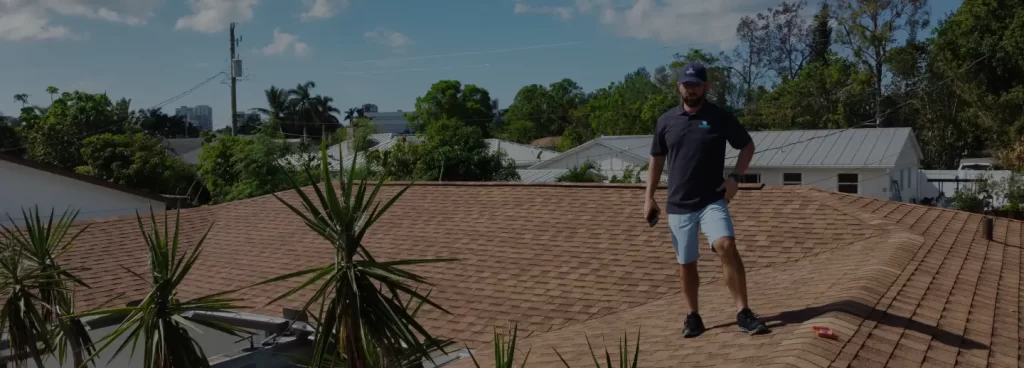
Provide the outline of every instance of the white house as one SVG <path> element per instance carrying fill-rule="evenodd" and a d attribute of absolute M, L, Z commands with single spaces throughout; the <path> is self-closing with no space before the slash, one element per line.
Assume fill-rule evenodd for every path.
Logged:
<path fill-rule="evenodd" d="M 750 132 L 757 152 L 754 156 L 743 181 L 763 183 L 767 185 L 810 185 L 818 188 L 899 201 L 909 201 L 913 198 L 919 198 L 918 191 L 920 187 L 918 175 L 922 153 L 911 128 L 865 128 L 860 129 L 776 131 Z M 726 153 L 726 173 L 732 170 L 739 152 L 727 146 Z"/>
<path fill-rule="evenodd" d="M 158 195 L 141 192 L 86 175 L 79 174 L 47 165 L 11 156 L 0 155 L 0 223 L 9 225 L 12 218 L 17 226 L 23 221 L 22 211 L 37 206 L 41 213 L 48 215 L 52 209 L 56 216 L 69 209 L 79 211 L 76 220 L 113 217 L 149 213 L 150 209 L 161 211 L 167 209 L 166 199 Z"/>
<path fill-rule="evenodd" d="M 867 129 L 776 131 L 749 132 L 757 149 L 743 182 L 777 185 L 808 185 L 827 190 L 835 190 L 880 198 L 904 201 L 917 197 L 918 178 L 917 174 L 922 153 L 910 128 L 871 128 Z M 608 136 L 595 139 L 544 162 L 531 166 L 529 170 L 567 170 L 588 160 L 597 164 L 606 176 L 616 175 L 629 167 L 640 167 L 648 161 L 652 135 L 637 136 Z M 731 172 L 739 152 L 726 145 L 726 173 Z"/>
<path fill-rule="evenodd" d="M 592 140 L 549 159 L 519 171 L 522 181 L 535 182 L 553 182 L 564 172 L 589 160 L 596 166 L 596 171 L 608 179 L 614 176 L 621 177 L 627 169 L 637 170 L 648 162 L 652 135 L 635 135 L 633 136 L 605 136 Z M 667 176 L 663 175 L 663 180 L 667 180 Z"/>
<path fill-rule="evenodd" d="M 486 139 L 490 152 L 502 151 L 510 158 L 516 162 L 516 167 L 524 169 L 553 158 L 559 155 L 559 152 L 551 150 L 535 147 L 514 142 L 497 139 Z"/>

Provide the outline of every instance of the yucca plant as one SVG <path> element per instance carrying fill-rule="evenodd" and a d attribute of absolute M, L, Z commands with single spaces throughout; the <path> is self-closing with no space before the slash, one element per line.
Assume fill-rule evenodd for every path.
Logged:
<path fill-rule="evenodd" d="M 392 368 L 423 368 L 423 358 L 419 353 L 403 347 L 397 347 L 379 346 L 369 341 L 364 341 L 365 354 L 367 365 L 371 367 Z M 453 345 L 455 342 L 449 339 L 438 339 L 434 341 L 423 341 L 431 353 Z M 335 354 L 329 353 L 323 358 L 329 367 L 346 367 L 348 363 Z M 405 307 L 412 310 L 411 314 L 414 318 L 424 304 L 423 300 L 416 301 L 416 307 L 411 306 L 413 300 L 408 300 Z M 310 363 L 310 357 L 293 357 L 295 361 Z M 317 316 L 314 320 L 318 325 L 322 323 Z M 364 327 L 363 337 L 367 338 Z M 425 296 L 429 298 L 429 293 Z"/>
<path fill-rule="evenodd" d="M 77 232 L 70 234 L 71 227 L 79 211 L 65 211 L 55 223 L 55 212 L 51 210 L 47 219 L 43 220 L 38 207 L 22 211 L 23 226 L 13 226 L 16 222 L 8 215 L 9 227 L 0 222 L 0 267 L 4 268 L 0 276 L 5 304 L 0 314 L 2 330 L 8 334 L 13 358 L 20 359 L 30 356 L 39 366 L 42 354 L 56 352 L 61 365 L 66 361 L 69 346 L 76 367 L 81 366 L 86 355 L 92 351 L 92 342 L 81 320 L 77 318 L 65 318 L 74 314 L 73 305 L 73 286 L 88 286 L 58 263 L 57 259 L 73 248 L 73 242 L 88 226 L 81 227 Z"/>
<path fill-rule="evenodd" d="M 197 324 L 238 338 L 250 332 L 224 323 L 208 321 L 191 317 L 191 312 L 229 312 L 241 308 L 233 304 L 236 300 L 224 298 L 228 291 L 186 300 L 179 299 L 177 291 L 201 255 L 203 243 L 213 223 L 191 249 L 182 248 L 179 241 L 180 211 L 176 211 L 173 233 L 169 233 L 168 214 L 164 214 L 162 231 L 158 226 L 155 214 L 151 210 L 150 219 L 151 231 L 147 231 L 141 215 L 137 215 L 138 226 L 143 235 L 149 258 L 149 276 L 145 277 L 126 268 L 132 275 L 148 283 L 151 289 L 147 295 L 135 306 L 97 310 L 84 313 L 78 317 L 102 315 L 125 318 L 113 331 L 98 342 L 99 347 L 89 358 L 90 362 L 108 348 L 120 337 L 127 336 L 110 357 L 111 361 L 130 345 L 133 356 L 141 342 L 143 355 L 142 367 L 151 368 L 194 367 L 211 367 L 202 347 L 189 333 L 189 329 L 198 332 Z"/>
<path fill-rule="evenodd" d="M 606 364 L 604 368 L 634 368 L 638 367 L 638 361 L 640 349 L 640 331 L 638 330 L 635 349 L 632 360 L 630 362 L 629 355 L 628 336 L 624 333 L 623 337 L 619 342 L 618 364 L 613 366 L 613 361 L 607 347 L 605 347 L 604 360 Z M 600 361 L 590 342 L 589 337 L 585 335 L 588 345 L 588 347 L 592 354 L 592 357 L 595 368 L 602 368 Z M 567 361 L 558 353 L 557 349 L 552 348 L 566 368 L 571 368 Z"/>
<path fill-rule="evenodd" d="M 366 233 L 409 188 L 409 183 L 383 205 L 376 201 L 383 182 L 383 177 L 372 186 L 368 185 L 366 177 L 357 181 L 354 177 L 357 165 L 350 166 L 348 174 L 342 174 L 338 188 L 332 183 L 327 157 L 326 145 L 322 144 L 319 176 L 322 181 L 314 180 L 313 174 L 307 169 L 306 174 L 313 185 L 316 198 L 312 199 L 293 181 L 293 188 L 301 202 L 302 210 L 276 195 L 277 199 L 303 221 L 311 229 L 332 245 L 335 253 L 333 263 L 280 276 L 257 284 L 267 284 L 298 277 L 307 278 L 300 285 L 273 299 L 268 305 L 289 297 L 306 288 L 315 287 L 315 291 L 301 310 L 306 313 L 312 305 L 319 305 L 314 347 L 309 366 L 317 368 L 330 365 L 332 357 L 352 368 L 371 367 L 367 344 L 374 344 L 379 352 L 390 355 L 400 348 L 425 359 L 430 359 L 428 345 L 444 350 L 424 327 L 419 324 L 402 300 L 413 300 L 424 303 L 447 313 L 445 309 L 413 289 L 410 283 L 430 285 L 424 278 L 400 267 L 413 265 L 451 261 L 446 259 L 378 261 L 363 244 Z M 352 162 L 358 162 L 357 152 Z"/>
<path fill-rule="evenodd" d="M 518 328 L 517 324 L 512 327 L 512 332 L 508 340 L 505 340 L 505 336 L 498 333 L 497 329 L 495 329 L 493 342 L 494 354 L 494 368 L 515 368 L 514 362 L 518 337 Z M 519 366 L 521 368 L 525 367 L 531 351 L 527 350 L 522 362 Z M 471 350 L 467 349 L 474 364 L 478 368 L 482 368 L 476 359 Z"/>

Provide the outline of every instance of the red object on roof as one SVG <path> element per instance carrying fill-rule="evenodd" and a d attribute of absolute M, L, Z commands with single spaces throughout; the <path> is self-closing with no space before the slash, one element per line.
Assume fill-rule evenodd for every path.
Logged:
<path fill-rule="evenodd" d="M 820 326 L 813 326 L 816 336 L 831 339 L 836 339 L 838 338 L 833 329 L 828 327 Z"/>

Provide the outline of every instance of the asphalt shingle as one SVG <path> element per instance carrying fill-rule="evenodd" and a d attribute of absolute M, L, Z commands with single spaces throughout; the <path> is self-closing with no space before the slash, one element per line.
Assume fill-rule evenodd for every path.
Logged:
<path fill-rule="evenodd" d="M 415 185 L 370 232 L 367 245 L 381 259 L 459 257 L 459 263 L 415 267 L 435 285 L 431 298 L 452 311 L 451 316 L 428 308 L 421 313 L 422 323 L 432 332 L 475 348 L 478 360 L 486 358 L 493 329 L 518 320 L 524 349 L 532 349 L 529 367 L 561 366 L 553 347 L 571 362 L 583 363 L 589 358 L 585 333 L 598 349 L 616 350 L 615 341 L 627 332 L 632 342 L 640 328 L 641 367 L 766 365 L 770 366 L 1015 366 L 1021 362 L 1021 221 L 996 219 L 994 241 L 984 240 L 979 215 L 796 187 L 743 191 L 729 207 L 735 217 L 738 244 L 747 268 L 751 305 L 775 330 L 769 335 L 748 337 L 735 330 L 735 311 L 715 255 L 703 248 L 700 262 L 702 313 L 710 330 L 698 339 L 680 338 L 684 306 L 665 220 L 650 230 L 641 217 L 643 188 L 629 185 L 479 183 L 444 183 Z M 212 224 L 202 259 L 183 287 L 183 296 L 233 289 L 285 273 L 320 265 L 332 257 L 332 250 L 273 197 L 268 196 L 180 212 L 185 241 L 195 241 Z M 89 309 L 121 292 L 118 304 L 142 297 L 146 286 L 120 267 L 144 273 L 147 262 L 135 218 L 93 221 L 66 259 L 93 288 L 78 290 L 79 309 Z M 263 304 L 295 284 L 298 280 L 241 291 L 240 296 L 258 312 L 278 316 L 283 306 L 297 307 L 309 293 L 263 308 Z M 810 328 L 822 324 L 836 329 L 838 340 L 818 339 Z M 385 199 L 401 187 L 391 184 L 382 191 Z M 284 200 L 296 201 L 293 193 L 282 193 Z"/>

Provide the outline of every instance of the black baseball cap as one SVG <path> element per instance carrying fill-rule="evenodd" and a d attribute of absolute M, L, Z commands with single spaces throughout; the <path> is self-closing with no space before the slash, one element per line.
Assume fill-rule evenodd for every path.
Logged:
<path fill-rule="evenodd" d="M 676 72 L 679 84 L 688 83 L 703 83 L 707 82 L 707 72 L 705 67 L 702 63 L 696 62 L 689 62 L 681 68 L 676 69 Z"/>

